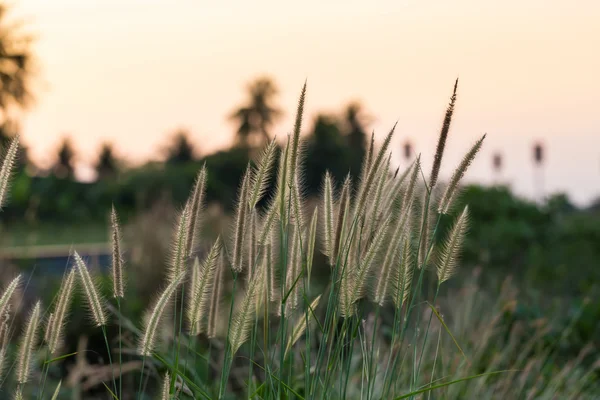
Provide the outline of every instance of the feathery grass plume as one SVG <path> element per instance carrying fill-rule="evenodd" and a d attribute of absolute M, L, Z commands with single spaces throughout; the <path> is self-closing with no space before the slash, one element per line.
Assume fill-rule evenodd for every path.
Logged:
<path fill-rule="evenodd" d="M 420 158 L 420 154 L 416 159 L 414 163 L 411 176 L 409 181 L 407 187 L 401 207 L 402 210 L 408 212 L 408 210 L 412 205 L 414 201 L 414 194 L 417 181 L 421 169 Z"/>
<path fill-rule="evenodd" d="M 426 268 L 428 264 L 425 264 L 431 260 L 428 259 L 430 247 L 431 231 L 431 217 L 432 201 L 428 202 L 428 193 L 426 188 L 423 192 L 421 204 L 421 219 L 420 226 L 422 230 L 418 257 L 418 268 Z"/>
<path fill-rule="evenodd" d="M 256 266 L 259 261 L 257 258 L 258 243 L 257 242 L 257 227 L 258 223 L 257 221 L 258 217 L 256 209 L 250 209 L 249 222 L 249 233 L 247 242 L 248 250 L 248 261 L 249 267 L 248 271 L 248 275 L 250 278 Z"/>
<path fill-rule="evenodd" d="M 298 102 L 293 133 L 292 140 L 292 144 L 289 159 L 289 183 L 296 183 L 296 175 L 298 167 L 300 134 L 302 125 L 303 114 L 306 92 L 307 83 L 305 80 Z"/>
<path fill-rule="evenodd" d="M 458 82 L 458 78 L 457 78 L 454 85 L 453 93 L 446 111 L 442 127 L 438 141 L 430 178 L 429 189 L 433 188 L 437 182 L 447 137 L 450 127 L 455 105 Z"/>
<path fill-rule="evenodd" d="M 15 136 L 11 141 L 10 145 L 6 151 L 2 164 L 0 168 L 0 210 L 5 204 L 12 171 L 17 156 L 19 145 L 19 137 Z"/>
<path fill-rule="evenodd" d="M 410 241 L 410 236 L 405 236 L 401 249 L 399 251 L 397 266 L 393 271 L 392 282 L 392 299 L 396 309 L 400 309 L 410 294 L 410 289 L 413 277 L 412 256 Z"/>
<path fill-rule="evenodd" d="M 340 196 L 336 223 L 333 240 L 333 253 L 331 257 L 333 261 L 331 266 L 335 266 L 339 254 L 342 250 L 342 246 L 344 245 L 345 230 L 345 226 L 347 223 L 347 216 L 349 212 L 350 195 L 351 179 L 349 174 L 343 184 Z"/>
<path fill-rule="evenodd" d="M 231 261 L 233 270 L 239 273 L 243 268 L 243 249 L 245 241 L 245 236 L 247 228 L 248 199 L 249 191 L 249 187 L 251 179 L 251 168 L 248 166 L 245 173 L 239 193 L 238 203 L 236 208 L 235 231 L 232 259 Z"/>
<path fill-rule="evenodd" d="M 288 161 L 289 155 L 290 139 L 288 135 L 287 143 L 282 155 L 280 156 L 278 170 L 277 181 L 277 185 L 275 201 L 279 208 L 279 217 L 282 222 L 287 222 L 287 198 L 289 198 L 289 195 L 286 190 L 287 189 L 288 175 Z"/>
<path fill-rule="evenodd" d="M 46 329 L 44 335 L 43 340 L 45 343 L 49 343 L 50 339 L 52 323 L 54 317 L 54 313 L 50 313 L 47 319 L 46 324 Z"/>
<path fill-rule="evenodd" d="M 438 285 L 449 279 L 453 274 L 457 265 L 461 248 L 466 234 L 468 222 L 468 206 L 466 206 L 458 218 L 451 230 L 448 237 L 445 241 L 437 266 Z"/>
<path fill-rule="evenodd" d="M 452 204 L 456 194 L 458 186 L 466 171 L 479 151 L 486 136 L 485 133 L 472 147 L 469 151 L 463 158 L 457 169 L 454 172 L 439 203 L 438 212 L 442 214 L 447 214 Z"/>
<path fill-rule="evenodd" d="M 346 311 L 350 314 L 342 315 L 345 317 L 351 316 L 353 311 L 353 304 L 357 302 L 363 295 L 365 286 L 369 278 L 371 267 L 387 235 L 387 229 L 389 222 L 389 218 L 380 224 L 380 228 L 372 241 L 369 245 L 357 269 L 351 272 L 354 276 L 352 280 L 352 285 L 349 289 L 350 291 L 349 298 L 350 302 Z"/>
<path fill-rule="evenodd" d="M 207 316 L 210 296 L 214 281 L 214 276 L 217 266 L 219 257 L 221 253 L 221 243 L 220 238 L 217 238 L 211 249 L 201 265 L 196 257 L 194 267 L 197 271 L 197 278 L 192 281 L 192 289 L 188 301 L 187 316 L 191 335 L 199 335 L 202 331 L 202 323 L 206 314 Z"/>
<path fill-rule="evenodd" d="M 291 292 L 288 296 L 286 302 L 286 312 L 289 313 L 297 308 L 300 300 L 300 290 L 302 283 L 302 279 L 298 278 L 302 271 L 301 237 L 302 233 L 298 226 L 296 226 L 292 235 L 291 246 L 292 246 L 288 261 L 286 276 L 286 293 Z"/>
<path fill-rule="evenodd" d="M 223 273 L 225 269 L 223 254 L 219 253 L 216 269 L 213 277 L 212 290 L 208 312 L 207 335 L 208 338 L 215 338 L 219 333 L 218 319 L 220 315 L 220 311 L 223 285 Z"/>
<path fill-rule="evenodd" d="M 374 147 L 375 143 L 374 136 L 374 131 L 372 131 L 371 138 L 368 151 L 366 156 L 362 163 L 361 168 L 360 180 L 361 182 L 365 181 L 368 173 L 370 169 L 373 158 Z"/>
<path fill-rule="evenodd" d="M 413 169 L 416 161 L 413 161 L 404 171 L 399 177 L 397 177 L 398 169 L 393 179 L 390 179 L 389 183 L 385 185 L 383 198 L 383 203 L 380 209 L 384 211 L 389 210 L 396 201 L 401 204 L 406 196 L 406 190 L 403 190 L 405 181 Z"/>
<path fill-rule="evenodd" d="M 230 330 L 229 341 L 231 348 L 231 357 L 233 358 L 236 352 L 247 339 L 255 316 L 256 297 L 263 282 L 265 273 L 264 268 L 260 267 L 257 270 L 249 284 L 244 297 L 232 321 Z"/>
<path fill-rule="evenodd" d="M 389 175 L 389 167 L 391 159 L 391 152 L 384 169 L 383 167 L 376 178 L 377 183 L 375 188 L 375 192 L 374 199 L 371 206 L 367 208 L 369 212 L 369 217 L 366 219 L 371 221 L 370 222 L 367 232 L 370 236 L 374 231 L 379 221 L 380 215 L 382 211 L 381 205 L 383 190 L 385 184 Z"/>
<path fill-rule="evenodd" d="M 272 233 L 274 226 L 275 217 L 277 216 L 277 203 L 272 203 L 268 209 L 267 213 L 264 218 L 261 231 L 260 236 L 258 243 L 259 246 L 264 246 L 267 242 L 267 240 Z"/>
<path fill-rule="evenodd" d="M 16 400 L 23 400 L 22 388 L 20 387 L 19 386 L 16 390 L 14 398 Z"/>
<path fill-rule="evenodd" d="M 20 343 L 17 364 L 17 382 L 22 385 L 28 382 L 32 365 L 32 359 L 33 353 L 37 344 L 37 338 L 41 309 L 41 303 L 38 301 L 31 312 Z"/>
<path fill-rule="evenodd" d="M 312 269 L 317 231 L 318 221 L 318 205 L 314 210 L 309 228 L 309 231 L 307 243 L 306 260 L 307 282 L 310 282 L 310 280 Z"/>
<path fill-rule="evenodd" d="M 161 400 L 170 400 L 170 381 L 171 381 L 169 372 L 167 371 L 164 376 L 163 381 L 163 383 L 161 393 Z"/>
<path fill-rule="evenodd" d="M 89 273 L 89 271 L 83 260 L 77 252 L 74 252 L 75 264 L 81 281 L 91 314 L 96 326 L 101 326 L 106 325 L 107 319 L 104 308 L 104 300 L 100 294 L 96 285 L 93 281 Z"/>
<path fill-rule="evenodd" d="M 189 230 L 190 210 L 191 206 L 189 202 L 187 202 L 179 217 L 179 220 L 175 231 L 172 251 L 171 260 L 168 266 L 168 280 L 171 281 L 177 278 L 185 268 L 186 260 L 188 253 L 186 247 L 188 242 L 187 235 Z"/>
<path fill-rule="evenodd" d="M 22 276 L 20 273 L 18 276 L 13 279 L 5 289 L 0 299 L 0 318 L 5 315 L 6 315 L 12 296 L 15 291 L 19 286 L 21 282 Z"/>
<path fill-rule="evenodd" d="M 276 262 L 274 259 L 273 251 L 274 247 L 273 238 L 271 238 L 271 242 L 265 246 L 266 271 L 267 277 L 266 281 L 268 286 L 267 290 L 268 300 L 271 303 L 275 302 L 279 295 L 277 273 L 276 266 Z"/>
<path fill-rule="evenodd" d="M 402 215 L 398 215 L 398 220 L 396 220 L 395 224 L 390 224 L 388 230 L 389 240 L 381 266 L 379 273 L 376 277 L 375 285 L 373 287 L 372 294 L 372 298 L 375 303 L 381 306 L 384 305 L 392 273 L 392 266 L 394 263 L 398 244 L 404 234 L 406 234 L 407 228 L 401 224 Z"/>
<path fill-rule="evenodd" d="M 368 173 L 365 181 L 360 182 L 355 211 L 354 212 L 354 217 L 362 217 L 364 214 L 365 205 L 367 197 L 377 174 L 380 172 L 380 168 L 394 133 L 397 123 L 396 122 L 386 137 L 382 146 L 376 156 Z"/>
<path fill-rule="evenodd" d="M 307 321 L 305 315 L 300 316 L 293 328 L 288 341 L 284 357 L 287 355 L 293 346 L 300 338 L 307 328 L 307 325 L 314 321 L 314 311 L 318 305 L 321 295 L 318 295 L 311 303 L 309 307 L 309 320 Z"/>
<path fill-rule="evenodd" d="M 335 244 L 333 218 L 334 219 L 332 178 L 328 170 L 326 171 L 323 186 L 323 206 L 324 214 L 323 216 L 324 220 L 323 227 L 324 249 L 324 254 L 328 256 L 330 266 L 335 266 L 335 252 L 334 248 Z"/>
<path fill-rule="evenodd" d="M 195 252 L 197 245 L 197 238 L 199 234 L 201 219 L 201 214 L 203 210 L 207 176 L 206 164 L 204 164 L 198 173 L 191 197 L 188 201 L 190 205 L 188 226 L 186 247 L 188 252 L 188 257 L 191 257 Z"/>
<path fill-rule="evenodd" d="M 124 297 L 123 261 L 121 249 L 121 235 L 118 217 L 113 204 L 111 212 L 111 217 L 112 233 L 111 237 L 112 245 L 112 268 L 113 292 L 115 298 L 119 297 L 122 298 Z"/>
<path fill-rule="evenodd" d="M 48 319 L 48 339 L 46 340 L 51 354 L 55 354 L 61 344 L 63 328 L 64 328 L 68 313 L 69 308 L 73 294 L 75 285 L 75 270 L 71 269 L 67 276 L 63 278 L 59 292 L 58 297 L 52 318 Z"/>
<path fill-rule="evenodd" d="M 292 199 L 293 216 L 296 226 L 304 228 L 304 215 L 302 202 L 299 185 L 300 186 L 298 175 L 296 174 L 295 180 L 293 184 L 290 188 Z"/>
<path fill-rule="evenodd" d="M 272 140 L 263 151 L 259 161 L 258 167 L 254 176 L 249 198 L 249 206 L 251 209 L 255 208 L 258 202 L 260 201 L 264 194 L 268 185 L 275 157 L 277 146 L 276 140 Z"/>
<path fill-rule="evenodd" d="M 180 274 L 170 281 L 157 300 L 151 310 L 146 313 L 143 334 L 138 347 L 139 354 L 143 356 L 151 356 L 156 344 L 156 337 L 157 331 L 166 307 L 170 303 L 171 299 L 185 278 L 186 273 L 184 269 Z"/>
<path fill-rule="evenodd" d="M 9 338 L 10 315 L 7 311 L 5 314 L 0 315 L 0 318 L 2 321 L 0 325 L 0 381 L 3 375 L 5 367 L 6 356 L 9 349 Z"/>

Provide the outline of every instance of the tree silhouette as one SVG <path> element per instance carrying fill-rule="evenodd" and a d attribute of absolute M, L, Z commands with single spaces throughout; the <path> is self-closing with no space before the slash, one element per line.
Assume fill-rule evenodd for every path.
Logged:
<path fill-rule="evenodd" d="M 364 158 L 366 153 L 366 146 L 367 136 L 364 127 L 368 118 L 364 115 L 363 108 L 359 102 L 351 102 L 346 108 L 343 114 L 345 135 L 346 135 L 349 147 L 350 159 L 350 168 L 351 172 L 354 176 L 358 176 Z"/>
<path fill-rule="evenodd" d="M 341 182 L 349 171 L 350 165 L 350 155 L 347 142 L 342 134 L 338 120 L 334 117 L 321 114 L 317 116 L 314 125 L 313 130 L 307 137 L 306 155 L 303 175 L 306 186 L 312 194 L 317 193 L 322 184 L 323 175 L 327 169 L 337 182 Z"/>
<path fill-rule="evenodd" d="M 258 145 L 263 144 L 270 139 L 269 130 L 272 125 L 281 114 L 280 110 L 272 104 L 274 96 L 278 93 L 277 87 L 271 79 L 267 77 L 261 77 L 250 83 L 248 87 L 249 100 L 246 104 L 236 110 L 231 114 L 230 119 L 238 123 L 238 128 L 236 133 L 238 142 L 244 145 Z"/>
<path fill-rule="evenodd" d="M 63 141 L 59 147 L 57 159 L 56 163 L 54 167 L 54 173 L 57 177 L 62 178 L 72 178 L 74 170 L 73 162 L 75 154 L 70 138 L 66 137 Z"/>
<path fill-rule="evenodd" d="M 32 58 L 31 47 L 32 37 L 21 30 L 22 24 L 12 22 L 6 24 L 6 18 L 8 7 L 4 4 L 0 4 L 0 111 L 2 114 L 2 120 L 7 121 L 11 108 L 15 107 L 20 108 L 26 107 L 31 101 L 32 97 L 29 89 L 29 85 L 32 74 Z"/>
<path fill-rule="evenodd" d="M 103 179 L 115 176 L 117 172 L 119 167 L 118 165 L 119 163 L 114 153 L 113 145 L 109 143 L 104 143 L 101 148 L 97 163 L 95 168 L 99 179 Z"/>
<path fill-rule="evenodd" d="M 176 131 L 172 138 L 172 143 L 167 150 L 167 155 L 166 160 L 168 164 L 180 164 L 190 162 L 194 160 L 194 148 L 191 142 L 188 137 L 188 132 L 182 129 Z"/>

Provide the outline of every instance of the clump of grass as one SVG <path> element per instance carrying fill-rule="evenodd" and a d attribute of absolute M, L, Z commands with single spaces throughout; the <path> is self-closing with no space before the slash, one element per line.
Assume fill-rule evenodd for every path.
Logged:
<path fill-rule="evenodd" d="M 58 356 L 77 274 L 95 326 L 102 327 L 112 372 L 111 348 L 105 331 L 114 307 L 108 307 L 109 300 L 117 302 L 120 351 L 122 324 L 139 340 L 136 353 L 142 360 L 137 397 L 142 398 L 145 374 L 165 377 L 154 389 L 162 399 L 246 397 L 269 399 L 292 398 L 419 398 L 437 391 L 451 397 L 453 385 L 460 388 L 473 379 L 487 379 L 498 371 L 490 367 L 483 375 L 461 373 L 468 356 L 436 307 L 441 286 L 456 272 L 468 223 L 468 206 L 456 218 L 446 237 L 441 241 L 439 226 L 442 216 L 450 213 L 464 174 L 483 144 L 483 138 L 476 142 L 458 166 L 435 208 L 434 195 L 456 102 L 457 80 L 440 133 L 429 182 L 423 176 L 420 154 L 405 171 L 393 170 L 390 151 L 397 125 L 393 126 L 378 149 L 373 133 L 354 193 L 352 176 L 348 175 L 338 189 L 329 171 L 324 176 L 319 207 L 305 216 L 308 206 L 302 190 L 302 127 L 307 84 L 300 93 L 293 131 L 282 150 L 274 140 L 268 144 L 255 165 L 249 164 L 239 188 L 231 241 L 220 235 L 206 254 L 200 253 L 202 239 L 200 232 L 208 175 L 205 165 L 201 168 L 174 230 L 171 258 L 165 262 L 166 282 L 138 330 L 133 321 L 125 326 L 120 302 L 126 300 L 121 237 L 116 210 L 111 213 L 113 258 L 112 271 L 112 296 L 106 297 L 93 281 L 83 259 L 75 252 L 75 268 L 65 275 L 53 309 L 48 318 L 45 339 L 50 354 Z M 28 378 L 42 309 L 38 302 L 31 315 L 19 351 L 17 377 L 19 394 Z M 0 372 L 8 351 L 10 300 L 21 281 L 20 275 L 7 286 L 0 299 Z M 17 142 L 12 142 L 0 170 L 0 205 L 4 199 Z M 158 346 L 161 329 L 172 329 L 172 353 Z M 321 247 L 330 268 L 317 272 L 315 249 Z M 258 206 L 274 180 L 275 196 L 266 200 L 266 210 Z M 126 398 L 113 373 L 113 397 Z M 167 326 L 165 315 L 173 304 L 173 326 Z M 437 283 L 433 298 L 428 297 L 427 284 L 432 281 Z M 326 282 L 310 282 L 316 274 L 330 276 Z M 119 355 L 119 382 L 123 381 L 122 359 Z M 488 394 L 492 393 L 474 389 L 465 393 Z M 560 384 L 546 394 L 560 393 Z M 504 394 L 520 394 L 507 388 Z M 435 266 L 433 275 L 427 266 Z M 182 329 L 184 319 L 189 329 Z"/>

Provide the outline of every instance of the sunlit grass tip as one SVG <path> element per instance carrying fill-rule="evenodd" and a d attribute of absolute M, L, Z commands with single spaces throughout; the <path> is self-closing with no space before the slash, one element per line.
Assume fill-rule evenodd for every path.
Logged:
<path fill-rule="evenodd" d="M 36 348 L 37 344 L 38 329 L 40 321 L 41 307 L 41 303 L 38 301 L 31 312 L 22 337 L 20 342 L 17 363 L 17 382 L 22 385 L 28 382 L 31 374 L 31 370 L 33 362 L 33 354 Z"/>
<path fill-rule="evenodd" d="M 74 252 L 75 265 L 80 279 L 92 318 L 96 326 L 105 326 L 107 322 L 107 317 L 105 311 L 105 300 L 101 295 L 95 283 L 90 275 L 88 268 L 80 255 L 76 252 Z"/>

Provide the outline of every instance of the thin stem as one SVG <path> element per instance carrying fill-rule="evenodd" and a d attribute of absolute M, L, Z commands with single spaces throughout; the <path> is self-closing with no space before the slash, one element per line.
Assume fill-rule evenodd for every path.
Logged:
<path fill-rule="evenodd" d="M 140 400 L 142 393 L 142 387 L 143 379 L 145 368 L 146 356 L 144 355 L 142 359 L 142 366 L 140 372 L 140 377 L 138 391 L 137 399 Z"/>
<path fill-rule="evenodd" d="M 111 372 L 115 394 L 117 391 L 117 387 L 114 372 L 110 347 L 108 341 L 106 331 L 106 326 L 102 324 L 102 330 L 108 354 L 109 361 L 111 369 Z"/>
<path fill-rule="evenodd" d="M 121 305 L 120 298 L 118 297 L 116 298 L 119 316 L 119 325 L 118 330 L 119 340 L 118 338 L 119 346 L 119 398 L 123 399 L 122 384 L 123 377 L 122 374 L 122 322 Z"/>

